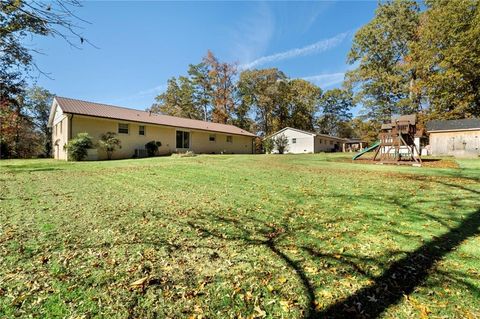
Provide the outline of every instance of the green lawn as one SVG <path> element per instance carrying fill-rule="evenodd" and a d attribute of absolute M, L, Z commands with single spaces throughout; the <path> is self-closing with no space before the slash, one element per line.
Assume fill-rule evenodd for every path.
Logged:
<path fill-rule="evenodd" d="M 16 160 L 0 162 L 0 318 L 26 317 L 45 318 L 302 318 L 308 317 L 461 318 L 480 318 L 480 160 L 461 160 L 459 169 L 421 168 L 349 163 L 344 155 L 313 155 L 220 155 L 185 158 L 169 157 L 135 160 L 71 163 L 48 160 Z"/>

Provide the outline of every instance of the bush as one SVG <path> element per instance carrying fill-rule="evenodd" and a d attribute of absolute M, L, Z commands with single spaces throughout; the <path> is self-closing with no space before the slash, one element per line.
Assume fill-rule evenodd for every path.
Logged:
<path fill-rule="evenodd" d="M 159 141 L 153 141 L 155 140 L 148 142 L 145 146 L 147 153 L 147 154 L 149 157 L 154 156 L 157 154 L 158 150 L 161 145 L 161 142 Z"/>
<path fill-rule="evenodd" d="M 262 141 L 262 145 L 265 152 L 265 153 L 269 154 L 272 153 L 274 146 L 273 140 L 270 137 L 269 139 L 265 139 Z"/>
<path fill-rule="evenodd" d="M 68 154 L 68 159 L 75 161 L 81 161 L 85 159 L 88 153 L 88 149 L 92 149 L 94 145 L 92 139 L 87 133 L 79 133 L 75 138 L 70 140 L 65 146 L 67 150 Z"/>
<path fill-rule="evenodd" d="M 278 136 L 274 139 L 275 148 L 276 147 L 279 153 L 280 154 L 284 154 L 288 147 L 288 138 L 283 134 L 282 134 Z"/>
<path fill-rule="evenodd" d="M 118 148 L 121 148 L 121 141 L 117 138 L 116 137 L 116 133 L 112 132 L 108 132 L 106 133 L 101 135 L 99 142 L 99 148 L 105 150 L 107 154 L 107 158 L 110 160 L 112 157 L 113 152 Z"/>

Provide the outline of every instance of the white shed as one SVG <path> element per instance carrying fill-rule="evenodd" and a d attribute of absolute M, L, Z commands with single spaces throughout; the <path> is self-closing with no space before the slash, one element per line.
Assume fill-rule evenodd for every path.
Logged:
<path fill-rule="evenodd" d="M 342 150 L 344 139 L 327 135 L 309 132 L 289 127 L 287 127 L 267 137 L 267 139 L 275 138 L 283 134 L 288 140 L 288 145 L 285 153 L 291 153 L 295 154 L 304 153 L 310 153 L 329 152 Z M 275 153 L 279 151 L 273 149 Z"/>

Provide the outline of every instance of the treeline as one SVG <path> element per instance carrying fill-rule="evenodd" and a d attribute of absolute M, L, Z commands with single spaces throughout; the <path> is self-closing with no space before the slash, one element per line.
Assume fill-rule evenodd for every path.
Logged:
<path fill-rule="evenodd" d="M 1 0 L 0 5 L 0 158 L 26 158 L 39 156 L 44 157 L 51 157 L 51 130 L 47 127 L 51 103 L 53 96 L 49 91 L 35 86 L 30 87 L 27 83 L 43 72 L 35 64 L 32 52 L 39 52 L 34 46 L 28 45 L 26 39 L 30 36 L 56 36 L 63 39 L 75 48 L 88 42 L 80 33 L 76 22 L 83 22 L 71 12 L 81 4 L 76 0 L 52 1 L 47 2 L 31 1 Z"/>
<path fill-rule="evenodd" d="M 368 141 L 375 140 L 379 126 L 393 115 L 417 113 L 421 121 L 432 119 L 454 119 L 480 116 L 480 17 L 479 0 L 426 0 L 422 2 L 410 0 L 394 0 L 379 3 L 373 19 L 356 32 L 347 61 L 353 68 L 347 73 L 342 88 L 325 91 L 308 81 L 292 78 L 276 68 L 240 70 L 236 64 L 220 61 L 210 52 L 197 64 L 190 65 L 185 75 L 170 79 L 166 91 L 158 96 L 151 108 L 153 112 L 236 125 L 262 136 L 268 135 L 286 126 L 344 137 L 359 137 Z M 37 70 L 29 47 L 23 41 L 28 35 L 47 36 L 56 35 L 75 45 L 70 39 L 77 39 L 81 44 L 89 42 L 78 34 L 70 7 L 80 5 L 76 0 L 69 0 L 58 4 L 4 0 L 0 4 L 0 157 L 51 156 L 50 133 L 46 126 L 52 93 L 39 88 L 27 89 L 27 80 Z M 362 106 L 359 116 L 352 118 L 352 108 Z"/>
<path fill-rule="evenodd" d="M 262 135 L 268 135 L 286 126 L 290 126 L 311 131 L 318 129 L 329 133 L 338 133 L 341 123 L 350 120 L 352 116 L 349 112 L 352 106 L 352 97 L 348 92 L 338 89 L 326 92 L 322 92 L 320 88 L 309 82 L 301 79 L 291 79 L 278 69 L 246 70 L 239 73 L 236 64 L 221 62 L 209 51 L 199 64 L 190 65 L 186 76 L 182 76 L 168 80 L 168 85 L 165 92 L 156 97 L 156 103 L 149 109 L 154 112 L 170 115 L 234 125 Z"/>
<path fill-rule="evenodd" d="M 392 116 L 417 113 L 422 122 L 431 119 L 454 119 L 480 116 L 480 20 L 479 1 L 467 0 L 428 0 L 421 3 L 411 0 L 395 0 L 379 3 L 374 18 L 356 32 L 346 62 L 356 67 L 347 73 L 342 88 L 324 92 L 312 83 L 299 79 L 291 79 L 278 69 L 240 70 L 232 63 L 220 62 L 210 51 L 200 64 L 190 65 L 187 75 L 169 79 L 166 92 L 159 95 L 151 109 L 155 112 L 236 125 L 261 135 L 267 135 L 286 126 L 345 137 L 358 137 L 371 141 L 376 138 L 378 127 Z M 358 105 L 362 106 L 359 116 L 352 120 L 351 108 Z"/>
<path fill-rule="evenodd" d="M 421 2 L 409 0 L 380 2 L 373 19 L 356 33 L 347 61 L 357 67 L 346 74 L 344 86 L 354 93 L 354 103 L 363 105 L 362 114 L 364 118 L 379 121 L 387 120 L 393 114 L 419 113 L 423 119 L 454 119 L 480 116 L 480 13 L 478 0 L 426 0 Z"/>
<path fill-rule="evenodd" d="M 23 90 L 17 94 L 14 100 L 10 99 L 4 99 L 0 104 L 0 158 L 20 158 L 41 157 L 51 157 L 52 147 L 51 130 L 48 126 L 48 122 L 53 96 L 49 91 L 39 87 L 32 87 Z"/>

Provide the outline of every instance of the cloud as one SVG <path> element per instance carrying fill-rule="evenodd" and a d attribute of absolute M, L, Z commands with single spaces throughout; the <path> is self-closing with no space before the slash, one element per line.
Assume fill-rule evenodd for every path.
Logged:
<path fill-rule="evenodd" d="M 304 32 L 308 31 L 316 21 L 318 17 L 334 5 L 334 1 L 325 1 L 317 2 L 319 1 L 315 2 L 309 2 L 307 3 L 311 6 L 308 8 L 309 12 L 305 14 L 303 23 L 304 21 L 303 32 Z"/>
<path fill-rule="evenodd" d="M 167 84 L 163 84 L 159 85 L 149 89 L 143 90 L 137 93 L 136 96 L 142 96 L 149 95 L 155 93 L 159 94 L 160 93 L 161 93 L 167 89 Z"/>
<path fill-rule="evenodd" d="M 350 32 L 343 32 L 333 37 L 326 39 L 321 40 L 305 47 L 297 48 L 282 52 L 258 58 L 248 63 L 241 64 L 239 67 L 241 70 L 253 68 L 257 66 L 265 64 L 293 58 L 323 52 L 336 47 L 342 43 L 346 39 Z"/>
<path fill-rule="evenodd" d="M 336 72 L 338 73 L 320 74 L 311 76 L 303 77 L 302 78 L 302 79 L 313 83 L 322 88 L 327 88 L 332 86 L 343 82 L 345 74 L 345 72 Z"/>
<path fill-rule="evenodd" d="M 255 10 L 247 15 L 244 19 L 239 20 L 231 31 L 230 39 L 233 40 L 231 55 L 241 62 L 244 61 L 249 61 L 256 56 L 264 54 L 275 31 L 275 18 L 268 4 L 264 3 L 259 3 L 259 5 L 255 6 Z"/>

